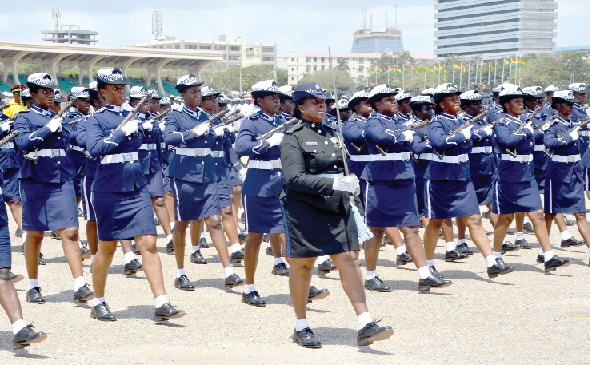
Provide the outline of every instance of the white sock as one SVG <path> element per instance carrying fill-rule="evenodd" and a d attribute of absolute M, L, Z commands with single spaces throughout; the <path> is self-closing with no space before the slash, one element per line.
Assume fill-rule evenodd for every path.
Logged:
<path fill-rule="evenodd" d="M 91 255 L 90 258 L 90 264 L 92 265 L 94 261 L 95 255 Z"/>
<path fill-rule="evenodd" d="M 452 240 L 451 242 L 446 242 L 445 247 L 446 245 L 446 251 L 451 251 L 455 249 L 455 244 Z"/>
<path fill-rule="evenodd" d="M 173 237 L 172 233 L 171 235 L 170 233 L 167 237 L 166 235 L 166 241 L 167 243 L 171 241 L 172 241 Z"/>
<path fill-rule="evenodd" d="M 167 303 L 168 303 L 168 301 L 166 297 L 166 295 L 161 295 L 155 298 L 155 305 L 154 303 L 155 308 L 158 308 Z"/>
<path fill-rule="evenodd" d="M 23 328 L 27 326 L 23 320 L 24 319 L 20 319 L 16 321 L 11 325 L 12 327 L 13 334 L 15 334 L 15 335 Z"/>
<path fill-rule="evenodd" d="M 296 320 L 295 331 L 300 331 L 304 329 L 305 328 L 310 328 L 310 325 L 307 319 L 298 319 Z"/>
<path fill-rule="evenodd" d="M 235 243 L 230 246 L 231 253 L 233 253 L 241 250 L 241 245 L 239 243 Z"/>
<path fill-rule="evenodd" d="M 271 247 L 270 240 L 267 244 L 267 247 Z"/>
<path fill-rule="evenodd" d="M 485 257 L 486 262 L 487 266 L 487 267 L 491 267 L 495 264 L 496 256 L 492 254 Z"/>
<path fill-rule="evenodd" d="M 26 241 L 27 233 L 27 231 L 22 231 L 22 243 L 23 245 Z"/>
<path fill-rule="evenodd" d="M 29 279 L 29 288 L 31 289 L 37 287 L 39 287 L 39 283 L 38 279 Z"/>
<path fill-rule="evenodd" d="M 516 232 L 516 239 L 519 240 L 524 239 L 524 235 L 523 232 Z"/>
<path fill-rule="evenodd" d="M 561 236 L 562 241 L 563 240 L 567 240 L 571 238 L 572 237 L 569 231 L 567 229 L 562 232 L 560 232 Z"/>
<path fill-rule="evenodd" d="M 366 280 L 370 280 L 376 277 L 377 276 L 377 272 L 376 270 L 372 271 L 367 270 L 366 273 Z"/>
<path fill-rule="evenodd" d="M 435 263 L 434 260 L 427 260 L 429 259 L 426 260 L 427 266 L 431 267 L 429 266 L 434 266 Z"/>
<path fill-rule="evenodd" d="M 406 250 L 405 245 L 401 245 L 403 246 L 400 246 L 395 249 L 398 256 L 401 255 L 406 252 Z"/>
<path fill-rule="evenodd" d="M 186 275 L 186 272 L 184 268 L 180 269 L 178 269 L 177 272 L 177 278 L 178 278 L 183 275 Z"/>
<path fill-rule="evenodd" d="M 201 239 L 206 239 L 206 237 L 205 232 L 202 232 L 200 236 Z"/>
<path fill-rule="evenodd" d="M 371 323 L 371 317 L 369 312 L 363 312 L 362 314 L 357 317 L 357 319 L 358 329 L 360 330 L 365 327 L 368 323 Z"/>
<path fill-rule="evenodd" d="M 425 266 L 418 268 L 418 271 L 419 279 L 424 279 L 428 278 L 431 274 L 428 266 Z"/>
<path fill-rule="evenodd" d="M 253 284 L 245 284 L 243 292 L 244 294 L 248 294 L 252 292 L 256 291 L 255 285 Z"/>
<path fill-rule="evenodd" d="M 323 256 L 318 256 L 317 259 L 317 263 L 320 264 L 324 263 L 325 261 L 329 259 L 329 256 L 327 255 L 321 255 Z"/>
<path fill-rule="evenodd" d="M 502 254 L 501 250 L 500 252 L 493 251 L 493 255 L 498 258 L 502 258 Z"/>
<path fill-rule="evenodd" d="M 200 251 L 200 249 L 198 245 L 196 246 L 191 246 L 191 252 L 193 253 L 199 251 Z"/>
<path fill-rule="evenodd" d="M 100 304 L 101 303 L 105 303 L 106 301 L 105 302 L 105 297 L 95 297 L 94 299 L 93 306 L 96 306 Z"/>
<path fill-rule="evenodd" d="M 538 254 L 540 255 L 544 255 L 543 249 L 541 248 L 539 248 L 539 250 Z"/>
<path fill-rule="evenodd" d="M 81 241 L 78 241 L 79 248 L 82 248 L 83 246 Z"/>
<path fill-rule="evenodd" d="M 126 264 L 131 262 L 134 258 L 135 260 L 134 252 L 132 251 L 130 251 L 124 254 L 124 261 Z"/>
<path fill-rule="evenodd" d="M 233 270 L 231 266 L 229 266 L 224 268 L 224 272 L 225 278 L 226 278 L 232 275 L 233 274 L 234 274 Z"/>
<path fill-rule="evenodd" d="M 481 212 L 484 213 L 489 212 L 489 208 L 488 207 L 484 205 L 484 206 L 481 207 Z"/>
<path fill-rule="evenodd" d="M 281 264 L 285 262 L 282 257 L 278 257 L 280 258 L 274 258 L 274 264 L 275 266 L 279 264 Z"/>
<path fill-rule="evenodd" d="M 81 276 L 74 279 L 74 290 L 79 290 L 77 289 L 85 285 L 85 281 L 83 276 Z"/>
<path fill-rule="evenodd" d="M 554 257 L 554 254 L 552 250 L 551 250 L 544 252 L 544 261 L 546 262 L 550 260 Z"/>
<path fill-rule="evenodd" d="M 466 244 L 466 239 L 459 239 L 458 242 L 458 244 Z"/>
<path fill-rule="evenodd" d="M 175 222 L 171 222 L 170 225 L 170 229 L 173 230 L 174 230 L 175 224 Z"/>

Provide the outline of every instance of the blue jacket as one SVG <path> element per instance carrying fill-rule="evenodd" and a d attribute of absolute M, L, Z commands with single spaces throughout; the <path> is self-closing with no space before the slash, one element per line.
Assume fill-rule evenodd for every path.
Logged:
<path fill-rule="evenodd" d="M 415 177 L 423 179 L 430 162 L 429 160 L 423 159 L 418 158 L 420 154 L 427 153 L 433 153 L 433 149 L 428 138 L 428 132 L 429 126 L 425 126 L 421 128 L 414 131 L 413 142 L 412 140 L 411 148 L 414 155 L 413 165 Z"/>
<path fill-rule="evenodd" d="M 462 119 L 452 115 L 442 113 L 434 117 L 428 128 L 429 141 L 433 149 L 437 150 L 441 156 L 457 156 L 470 153 L 472 147 L 471 140 L 466 140 L 465 136 L 461 133 L 451 135 L 450 132 L 459 127 L 464 123 Z M 427 168 L 424 178 L 430 180 L 441 180 L 470 181 L 470 165 L 469 161 L 458 163 L 450 163 L 442 162 L 435 156 Z"/>
<path fill-rule="evenodd" d="M 558 137 L 560 135 L 573 127 L 573 122 L 558 117 L 546 131 L 544 138 L 544 142 L 547 148 L 551 149 L 553 156 L 562 156 L 579 155 L 578 141 L 574 141 L 571 136 Z M 568 163 L 549 161 L 545 174 L 546 178 L 560 181 L 568 184 L 573 176 L 577 176 L 580 180 L 584 181 L 584 173 L 582 165 L 578 162 L 572 163 Z"/>
<path fill-rule="evenodd" d="M 229 168 L 231 167 L 229 154 L 231 153 L 231 137 L 229 132 L 225 130 L 223 135 L 219 136 L 215 136 L 215 141 L 212 150 L 218 152 L 223 152 L 223 156 L 219 157 L 214 156 L 214 163 L 217 180 L 218 182 L 225 179 L 229 176 Z M 219 125 L 221 123 L 221 119 L 218 119 L 212 122 L 212 129 Z"/>
<path fill-rule="evenodd" d="M 67 114 L 63 119 L 63 128 L 68 128 L 70 132 L 70 145 L 71 147 L 75 146 L 80 147 L 77 141 L 77 136 L 80 122 L 72 125 L 69 125 L 70 122 L 83 119 L 87 117 L 81 113 L 77 110 L 74 111 Z M 74 149 L 70 149 L 68 155 L 71 159 L 73 164 L 75 173 L 78 174 L 81 172 L 81 169 L 88 158 L 86 156 L 83 152 Z"/>
<path fill-rule="evenodd" d="M 99 158 L 86 158 L 82 164 L 79 171 L 81 175 L 90 179 L 94 179 L 95 174 L 99 164 Z M 78 146 L 87 150 L 88 150 L 86 136 L 87 138 L 87 130 L 88 118 L 92 115 L 88 115 L 81 121 L 77 123 L 77 127 L 76 140 Z M 102 111 L 101 109 L 96 112 Z"/>
<path fill-rule="evenodd" d="M 473 148 L 482 148 L 486 149 L 486 152 L 473 153 L 473 149 L 469 154 L 470 172 L 471 177 L 478 175 L 493 175 L 494 171 L 494 165 L 495 161 L 493 153 L 493 147 L 494 143 L 493 130 L 489 135 L 482 129 L 489 124 L 483 119 L 478 119 L 473 125 L 471 137 L 472 145 Z M 475 116 L 465 115 L 464 122 L 469 120 Z"/>
<path fill-rule="evenodd" d="M 536 173 L 540 174 L 545 171 L 546 168 L 549 161 L 544 149 L 544 139 L 545 131 L 550 125 L 545 125 L 542 127 L 534 130 L 534 134 L 535 146 L 536 149 L 543 149 L 543 150 L 533 152 L 534 160 L 534 169 L 539 171 Z M 536 126 L 545 122 L 551 115 L 544 113 L 542 108 L 541 112 L 536 115 L 532 122 L 533 126 Z M 528 115 L 533 112 L 529 110 L 525 115 Z"/>
<path fill-rule="evenodd" d="M 506 114 L 504 118 L 496 124 L 497 145 L 503 155 L 509 154 L 506 149 L 516 152 L 517 155 L 532 155 L 534 151 L 534 137 L 530 130 L 526 129 L 518 133 L 514 133 L 521 125 L 524 121 Z M 522 162 L 504 160 L 500 158 L 497 171 L 497 181 L 500 183 L 514 183 L 530 181 L 534 179 L 534 165 L 532 162 L 528 163 Z"/>
<path fill-rule="evenodd" d="M 364 131 L 366 120 L 366 118 L 356 115 L 343 124 L 343 133 L 344 143 L 350 156 L 370 156 L 367 144 L 364 135 Z M 362 173 L 369 161 L 353 161 L 352 158 L 347 158 L 347 164 L 350 172 L 355 174 L 356 176 L 361 177 Z"/>
<path fill-rule="evenodd" d="M 569 117 L 572 122 L 576 123 L 580 120 L 588 117 L 586 111 L 583 106 L 579 105 L 578 103 L 574 103 L 574 109 L 573 114 Z M 579 146 L 580 154 L 584 155 L 586 151 L 590 146 L 590 136 L 583 136 L 581 132 L 579 139 L 578 148 Z M 588 133 L 590 129 L 588 126 L 583 126 L 585 127 L 580 128 L 580 131 L 584 131 L 584 133 Z"/>
<path fill-rule="evenodd" d="M 22 157 L 21 155 L 17 153 L 16 145 L 14 140 L 11 142 L 13 147 L 9 147 L 10 144 L 5 145 L 0 151 L 0 170 L 5 171 L 11 169 L 16 169 L 20 168 Z M 4 133 L 0 133 L 0 139 L 1 139 L 9 135 L 14 129 L 14 123 L 9 131 Z M 10 118 L 4 114 L 0 112 L 0 124 Z"/>

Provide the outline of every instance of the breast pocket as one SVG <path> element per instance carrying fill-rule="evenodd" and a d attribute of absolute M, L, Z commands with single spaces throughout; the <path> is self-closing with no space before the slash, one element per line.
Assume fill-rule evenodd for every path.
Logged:
<path fill-rule="evenodd" d="M 313 173 L 318 172 L 318 163 L 317 158 L 319 153 L 318 146 L 314 145 L 306 145 L 302 147 L 303 151 L 303 156 L 304 158 L 306 171 Z"/>

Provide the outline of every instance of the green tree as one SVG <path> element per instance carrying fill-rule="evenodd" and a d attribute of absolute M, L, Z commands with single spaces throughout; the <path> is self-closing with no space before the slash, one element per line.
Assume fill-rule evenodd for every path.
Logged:
<path fill-rule="evenodd" d="M 334 77 L 339 97 L 348 94 L 355 88 L 355 84 L 354 80 L 346 70 L 336 69 L 332 72 L 329 70 L 321 70 L 312 74 L 305 74 L 299 82 L 301 84 L 308 82 L 318 82 L 324 89 L 333 90 L 333 75 Z"/>

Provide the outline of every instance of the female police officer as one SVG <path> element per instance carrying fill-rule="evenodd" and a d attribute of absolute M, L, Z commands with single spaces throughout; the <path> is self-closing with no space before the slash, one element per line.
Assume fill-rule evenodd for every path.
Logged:
<path fill-rule="evenodd" d="M 316 339 L 306 318 L 306 306 L 310 285 L 311 273 L 316 257 L 325 254 L 330 255 L 338 269 L 343 286 L 358 316 L 358 345 L 363 346 L 388 338 L 393 334 L 393 329 L 387 326 L 381 327 L 371 320 L 367 307 L 365 294 L 357 261 L 359 248 L 357 230 L 352 217 L 348 192 L 354 192 L 359 188 L 358 179 L 354 176 L 341 176 L 344 166 L 340 149 L 341 143 L 335 130 L 323 124 L 326 109 L 324 102 L 326 96 L 318 83 L 311 82 L 297 86 L 294 90 L 293 96 L 296 103 L 295 116 L 300 118 L 303 122 L 287 132 L 281 145 L 281 161 L 286 184 L 282 196 L 287 242 L 287 256 L 291 258 L 290 293 L 297 319 L 293 336 L 293 340 L 301 346 L 316 348 L 321 347 L 320 341 Z"/>

